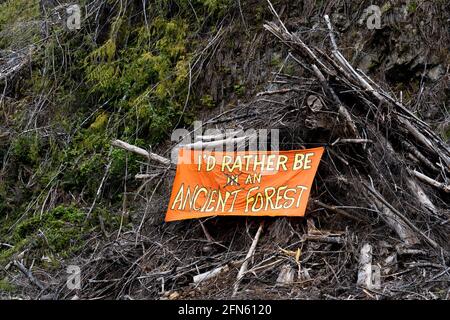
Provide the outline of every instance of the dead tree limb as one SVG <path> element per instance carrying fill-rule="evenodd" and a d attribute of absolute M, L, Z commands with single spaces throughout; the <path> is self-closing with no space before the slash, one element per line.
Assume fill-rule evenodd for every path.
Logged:
<path fill-rule="evenodd" d="M 322 73 L 313 63 L 312 68 L 323 88 L 333 99 L 336 104 L 338 108 L 338 113 L 346 123 L 352 135 L 356 138 L 360 137 L 356 126 L 349 113 L 347 109 L 342 103 L 339 98 L 331 87 L 327 83 L 326 79 Z"/>
<path fill-rule="evenodd" d="M 165 158 L 157 154 L 146 151 L 146 150 L 136 146 L 130 144 L 120 140 L 114 140 L 111 144 L 112 146 L 120 148 L 131 152 L 142 156 L 147 158 L 147 159 L 155 161 L 167 166 L 171 165 L 171 163 L 170 159 Z"/>
<path fill-rule="evenodd" d="M 357 281 L 357 285 L 367 288 L 371 288 L 372 282 L 372 246 L 366 242 L 361 249 L 360 254 L 359 261 L 359 265 Z"/>
<path fill-rule="evenodd" d="M 261 221 L 261 222 L 251 245 L 243 263 L 238 273 L 236 281 L 234 285 L 233 293 L 232 295 L 233 297 L 237 295 L 239 288 L 240 283 L 246 272 L 248 268 L 248 264 L 250 259 L 251 259 L 254 254 L 256 247 L 263 229 L 264 223 L 264 221 Z"/>
<path fill-rule="evenodd" d="M 40 281 L 36 279 L 30 269 L 29 271 L 20 261 L 14 260 L 14 265 L 29 279 L 31 283 L 38 287 L 40 290 L 44 290 L 45 288 L 45 287 Z"/>
<path fill-rule="evenodd" d="M 427 195 L 419 184 L 414 181 L 416 179 L 407 179 L 407 185 L 408 187 L 411 191 L 417 198 L 424 208 L 428 210 L 431 214 L 436 215 L 438 215 L 438 210 Z"/>
<path fill-rule="evenodd" d="M 415 170 L 409 170 L 409 172 L 423 182 L 424 182 L 447 193 L 450 193 L 450 185 L 447 185 L 443 183 L 437 181 Z"/>
<path fill-rule="evenodd" d="M 326 209 L 334 212 L 338 214 L 353 220 L 355 220 L 359 222 L 360 222 L 364 221 L 362 219 L 343 210 L 335 206 L 326 204 L 322 202 L 319 200 L 314 200 L 313 202 L 318 205 Z"/>

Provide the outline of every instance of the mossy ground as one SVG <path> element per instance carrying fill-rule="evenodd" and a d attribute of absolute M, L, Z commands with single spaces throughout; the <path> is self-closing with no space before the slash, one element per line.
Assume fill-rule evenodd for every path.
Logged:
<path fill-rule="evenodd" d="M 15 95 L 8 105 L 3 101 L 1 121 L 18 134 L 13 134 L 8 144 L 0 146 L 0 162 L 4 164 L 0 174 L 0 240 L 14 247 L 0 247 L 0 264 L 5 264 L 16 254 L 24 250 L 37 257 L 46 256 L 68 257 L 78 250 L 92 229 L 99 228 L 97 216 L 101 215 L 107 227 L 117 227 L 118 216 L 113 212 L 123 201 L 120 191 L 123 187 L 125 170 L 130 177 L 139 171 L 138 158 L 121 150 L 111 150 L 110 140 L 118 138 L 146 148 L 165 139 L 175 124 L 189 124 L 193 119 L 193 112 L 184 110 L 188 92 L 189 74 L 196 48 L 201 44 L 196 32 L 207 33 L 216 28 L 214 22 L 228 11 L 227 0 L 200 0 L 192 2 L 193 8 L 184 1 L 157 0 L 143 9 L 141 1 L 129 1 L 121 8 L 113 7 L 107 0 L 100 16 L 106 23 L 98 34 L 92 28 L 96 22 L 89 18 L 83 19 L 82 30 L 69 32 L 63 25 L 51 25 L 44 42 L 41 28 L 31 23 L 43 19 L 38 1 L 5 1 L 0 6 L 0 31 L 5 35 L 0 42 L 0 50 L 35 44 L 33 59 L 29 72 L 17 78 L 14 90 L 7 86 L 6 93 Z M 90 218 L 86 220 L 89 204 L 93 202 L 108 163 L 110 165 L 104 187 Z M 211 108 L 214 102 L 208 97 L 191 94 L 190 99 Z M 51 195 L 55 197 L 55 205 L 49 206 L 46 202 Z M 39 112 L 29 111 L 39 107 Z M 87 1 L 81 1 L 83 7 Z"/>
<path fill-rule="evenodd" d="M 8 262 L 13 255 L 25 249 L 32 250 L 32 257 L 39 259 L 43 256 L 56 256 L 60 258 L 65 258 L 74 253 L 80 248 L 83 242 L 83 237 L 87 232 L 89 228 L 89 223 L 84 222 L 86 217 L 84 213 L 74 207 L 70 207 L 59 206 L 54 209 L 40 216 L 39 215 L 28 218 L 17 224 L 14 228 L 13 232 L 5 240 L 13 246 L 12 248 L 2 251 L 0 255 L 0 263 Z"/>

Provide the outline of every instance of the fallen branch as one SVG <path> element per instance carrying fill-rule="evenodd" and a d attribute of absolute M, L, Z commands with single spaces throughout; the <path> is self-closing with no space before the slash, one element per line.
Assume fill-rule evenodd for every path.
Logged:
<path fill-rule="evenodd" d="M 302 241 L 314 241 L 327 243 L 342 244 L 344 243 L 344 239 L 342 237 L 338 236 L 318 235 L 320 234 L 315 235 L 309 234 L 304 234 L 302 237 Z"/>
<path fill-rule="evenodd" d="M 215 135 L 201 135 L 196 137 L 196 140 L 205 141 L 216 141 L 220 139 L 223 139 L 227 137 L 234 137 L 243 131 L 236 130 L 230 132 L 222 133 Z"/>
<path fill-rule="evenodd" d="M 388 202 L 376 191 L 366 184 L 364 182 L 364 185 L 370 193 L 380 201 L 386 206 L 396 215 L 400 218 L 412 229 L 422 236 L 426 241 L 429 244 L 434 248 L 437 249 L 439 248 L 439 245 L 433 240 L 426 235 L 419 229 L 413 224 L 402 214 L 396 209 Z"/>
<path fill-rule="evenodd" d="M 439 172 L 438 168 L 432 163 L 415 147 L 409 143 L 405 141 L 402 141 L 401 143 L 403 148 L 404 148 L 409 152 L 421 162 L 425 165 L 428 166 L 426 167 L 432 170 L 432 171 Z"/>
<path fill-rule="evenodd" d="M 273 95 L 286 94 L 292 92 L 296 92 L 297 90 L 293 88 L 289 88 L 287 89 L 281 89 L 268 91 L 260 92 L 255 96 L 259 97 L 262 96 Z"/>
<path fill-rule="evenodd" d="M 193 282 L 196 284 L 198 284 L 204 281 L 209 280 L 221 274 L 229 271 L 230 269 L 228 265 L 225 265 L 206 272 L 195 276 L 193 278 Z"/>
<path fill-rule="evenodd" d="M 109 173 L 110 168 L 113 160 L 111 159 L 110 159 L 107 165 L 103 176 L 98 188 L 92 204 L 87 214 L 87 219 L 89 219 L 92 212 L 96 204 L 97 200 L 100 195 L 105 181 Z M 112 149 L 111 147 L 109 153 L 108 158 L 110 158 L 111 157 Z"/>
<path fill-rule="evenodd" d="M 145 180 L 150 179 L 155 177 L 155 175 L 149 174 L 136 174 L 134 178 L 138 180 Z"/>
<path fill-rule="evenodd" d="M 288 286 L 292 284 L 294 280 L 294 269 L 289 265 L 291 264 L 286 264 L 282 266 L 279 274 L 276 281 L 276 284 L 280 286 Z"/>
<path fill-rule="evenodd" d="M 120 148 L 145 157 L 150 160 L 153 160 L 167 166 L 171 165 L 171 163 L 170 159 L 168 159 L 154 153 L 149 152 L 144 149 L 141 148 L 130 144 L 120 140 L 114 140 L 111 144 L 112 146 Z"/>
<path fill-rule="evenodd" d="M 205 281 L 209 280 L 229 271 L 233 266 L 237 266 L 243 263 L 244 260 L 239 260 L 241 261 L 237 261 L 231 262 L 227 264 L 216 268 L 206 272 L 200 274 L 193 277 L 193 280 L 194 284 L 198 284 Z"/>
<path fill-rule="evenodd" d="M 403 220 L 398 217 L 390 208 L 385 205 L 375 197 L 373 197 L 372 200 L 375 206 L 381 214 L 382 218 L 390 228 L 394 230 L 400 238 L 407 246 L 411 246 L 420 242 L 416 235 L 410 227 L 403 222 Z"/>
<path fill-rule="evenodd" d="M 338 112 L 341 117 L 346 123 L 351 133 L 354 137 L 359 138 L 359 134 L 356 126 L 354 122 L 351 118 L 350 114 L 347 109 L 343 104 L 335 92 L 328 84 L 324 76 L 315 64 L 313 63 L 312 68 L 323 88 L 333 99 L 338 108 Z"/>
<path fill-rule="evenodd" d="M 0 71 L 0 81 L 1 81 L 10 77 L 15 74 L 26 66 L 30 61 L 30 57 L 28 56 L 23 56 L 21 62 L 19 59 L 19 61 L 16 65 L 12 66 L 8 69 L 2 71 L 1 69 Z"/>
<path fill-rule="evenodd" d="M 330 145 L 333 146 L 340 143 L 353 143 L 358 144 L 373 143 L 373 141 L 369 139 L 341 139 L 339 138 Z"/>
<path fill-rule="evenodd" d="M 396 250 L 398 255 L 424 255 L 424 257 L 427 253 L 423 250 L 417 249 L 406 248 L 402 246 L 396 246 Z"/>
<path fill-rule="evenodd" d="M 236 283 L 235 281 L 232 297 L 236 296 L 239 289 L 239 287 L 240 283 L 248 268 L 248 264 L 255 251 L 256 247 L 263 229 L 264 223 L 264 221 L 261 221 L 261 222 L 251 245 L 243 263 L 238 273 Z"/>
<path fill-rule="evenodd" d="M 40 290 L 44 290 L 45 288 L 45 287 L 40 281 L 36 279 L 31 271 L 32 270 L 29 270 L 20 262 L 16 260 L 14 260 L 14 265 L 29 279 L 31 283 L 38 287 Z"/>
<path fill-rule="evenodd" d="M 416 179 L 407 179 L 407 183 L 408 187 L 410 190 L 417 198 L 424 208 L 428 210 L 431 214 L 436 215 L 438 215 L 438 211 L 437 209 L 430 199 L 426 194 L 420 185 L 414 181 Z"/>
<path fill-rule="evenodd" d="M 450 185 L 447 185 L 443 183 L 437 181 L 415 170 L 409 170 L 409 172 L 423 182 L 424 182 L 443 191 L 447 193 L 450 193 Z"/>

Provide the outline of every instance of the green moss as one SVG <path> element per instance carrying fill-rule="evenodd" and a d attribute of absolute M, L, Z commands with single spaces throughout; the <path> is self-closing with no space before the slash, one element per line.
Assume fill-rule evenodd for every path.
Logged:
<path fill-rule="evenodd" d="M 98 207 L 94 212 L 92 217 L 96 219 L 100 217 L 103 222 L 105 229 L 110 230 L 118 230 L 116 229 L 120 227 L 121 216 L 119 215 L 115 215 L 110 213 L 112 212 L 108 209 L 103 207 Z"/>
<path fill-rule="evenodd" d="M 215 12 L 216 11 L 222 11 L 226 9 L 229 6 L 230 2 L 229 0 L 202 0 L 203 4 L 211 11 Z"/>
<path fill-rule="evenodd" d="M 385 2 L 381 8 L 381 13 L 383 14 L 389 11 L 393 8 L 392 4 L 390 2 L 386 2 L 386 4 Z"/>
<path fill-rule="evenodd" d="M 450 141 L 450 128 L 446 128 L 448 129 L 444 129 L 444 133 L 443 136 L 445 137 L 443 137 L 446 142 Z"/>
<path fill-rule="evenodd" d="M 139 172 L 139 158 L 137 155 L 129 153 L 123 150 L 118 149 L 114 149 L 111 154 L 111 162 L 110 173 L 111 179 L 115 179 L 117 181 L 121 181 L 125 174 L 126 169 L 130 175 L 131 174 L 133 175 Z"/>
<path fill-rule="evenodd" d="M 258 23 L 260 23 L 264 21 L 265 19 L 265 15 L 267 11 L 264 5 L 257 5 L 254 10 L 255 10 L 255 21 Z"/>
<path fill-rule="evenodd" d="M 21 240 L 14 244 L 14 246 L 5 250 L 1 250 L 2 248 L 0 247 L 0 265 L 4 265 L 10 262 L 10 260 L 12 256 L 19 253 L 28 245 L 29 241 L 28 239 L 21 239 Z"/>
<path fill-rule="evenodd" d="M 5 239 L 13 246 L 4 250 L 4 247 L 0 247 L 0 265 L 5 265 L 11 261 L 15 255 L 21 252 L 26 252 L 27 257 L 36 259 L 36 263 L 42 264 L 46 267 L 51 268 L 58 267 L 61 259 L 67 258 L 80 251 L 84 247 L 85 240 L 88 236 L 97 227 L 98 216 L 102 216 L 105 227 L 109 230 L 118 228 L 120 221 L 119 216 L 111 215 L 109 211 L 101 207 L 92 212 L 91 219 L 87 220 L 85 212 L 73 206 L 67 206 L 61 205 L 43 214 L 32 216 L 21 221 L 13 230 L 11 235 Z M 8 233 L 3 230 L 0 232 L 4 235 Z"/>
<path fill-rule="evenodd" d="M 7 25 L 13 22 L 22 22 L 37 17 L 39 13 L 39 0 L 7 0 L 0 4 L 0 27 L 3 28 Z"/>
<path fill-rule="evenodd" d="M 94 122 L 90 125 L 90 128 L 96 130 L 101 130 L 105 128 L 108 121 L 108 115 L 105 113 L 103 112 L 99 115 L 98 115 Z"/>
<path fill-rule="evenodd" d="M 159 142 L 167 131 L 180 116 L 186 98 L 190 56 L 187 50 L 188 23 L 184 20 L 178 18 L 169 20 L 158 17 L 151 24 L 148 29 L 145 25 L 132 31 L 124 30 L 117 26 L 113 36 L 97 49 L 90 53 L 85 62 L 86 81 L 91 85 L 90 93 L 99 96 L 101 100 L 107 100 L 124 110 L 126 124 L 125 133 L 131 132 L 151 137 L 152 142 Z M 120 38 L 127 38 L 126 49 L 124 43 L 115 43 Z M 129 32 L 128 37 L 119 37 L 119 32 Z"/>

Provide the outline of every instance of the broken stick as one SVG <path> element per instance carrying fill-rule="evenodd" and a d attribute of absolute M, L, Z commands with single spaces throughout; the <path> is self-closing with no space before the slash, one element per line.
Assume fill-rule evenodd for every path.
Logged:
<path fill-rule="evenodd" d="M 359 267 L 357 281 L 357 285 L 369 289 L 378 289 L 380 286 L 379 277 L 374 278 L 374 270 L 377 275 L 380 269 L 372 265 L 372 247 L 368 242 L 362 246 L 360 253 L 359 262 Z"/>
<path fill-rule="evenodd" d="M 193 277 L 193 280 L 194 284 L 198 284 L 216 277 L 223 273 L 225 273 L 229 271 L 231 267 L 237 266 L 243 263 L 244 260 L 241 260 L 237 261 L 233 261 L 227 264 L 197 275 Z"/>
<path fill-rule="evenodd" d="M 232 296 L 236 296 L 237 292 L 238 292 L 240 283 L 247 270 L 249 261 L 250 259 L 253 255 L 255 251 L 257 243 L 258 243 L 264 225 L 264 221 L 263 220 L 260 224 L 258 229 L 256 233 L 251 246 L 239 271 L 237 277 L 237 279 L 234 285 L 234 288 Z"/>
<path fill-rule="evenodd" d="M 443 183 L 437 181 L 415 170 L 409 170 L 410 173 L 415 176 L 420 180 L 443 191 L 447 193 L 450 193 L 450 186 Z"/>

